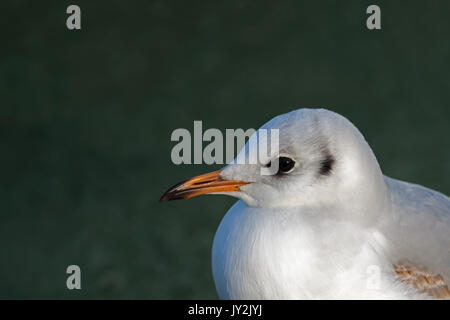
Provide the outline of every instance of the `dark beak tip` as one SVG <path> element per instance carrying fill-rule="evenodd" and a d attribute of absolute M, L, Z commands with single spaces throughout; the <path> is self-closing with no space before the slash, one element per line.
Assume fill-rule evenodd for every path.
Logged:
<path fill-rule="evenodd" d="M 159 202 L 165 202 L 173 200 L 182 199 L 182 198 L 176 196 L 176 194 L 177 188 L 185 183 L 185 181 L 178 183 L 175 185 L 169 188 L 162 196 L 159 200 Z"/>
<path fill-rule="evenodd" d="M 179 195 L 172 187 L 170 190 L 163 194 L 159 200 L 159 202 L 164 202 L 176 200 L 185 199 L 186 197 Z"/>
<path fill-rule="evenodd" d="M 159 202 L 165 202 L 176 199 L 176 197 L 174 197 L 170 190 L 163 194 L 159 200 Z"/>

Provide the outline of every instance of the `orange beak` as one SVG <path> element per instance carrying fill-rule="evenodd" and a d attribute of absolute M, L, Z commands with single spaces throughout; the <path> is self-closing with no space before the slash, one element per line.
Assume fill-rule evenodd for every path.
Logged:
<path fill-rule="evenodd" d="M 239 187 L 250 182 L 226 180 L 220 176 L 221 170 L 212 172 L 194 177 L 179 183 L 168 190 L 160 199 L 160 201 L 166 201 L 182 199 L 188 199 L 203 194 L 234 191 L 240 191 Z"/>

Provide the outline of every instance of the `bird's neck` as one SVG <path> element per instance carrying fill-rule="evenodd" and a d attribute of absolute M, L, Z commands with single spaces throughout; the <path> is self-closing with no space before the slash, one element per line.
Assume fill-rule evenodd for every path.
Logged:
<path fill-rule="evenodd" d="M 330 298 L 333 294 L 333 288 L 338 286 L 340 275 L 345 270 L 349 290 L 352 286 L 366 283 L 359 278 L 366 276 L 366 267 L 379 262 L 377 257 L 366 243 L 371 243 L 370 234 L 363 227 L 334 219 L 325 219 L 311 209 L 278 209 L 264 209 L 249 207 L 240 201 L 225 215 L 216 234 L 213 247 L 213 270 L 216 287 L 221 298 L 236 299 L 271 299 Z"/>
<path fill-rule="evenodd" d="M 388 192 L 382 172 L 375 156 L 368 144 L 364 139 L 359 139 L 347 154 L 342 155 L 340 171 L 341 176 L 346 178 L 339 181 L 339 185 L 336 189 L 338 198 L 337 200 L 344 209 L 343 212 L 352 216 L 348 217 L 364 224 L 371 224 L 387 213 L 388 199 Z"/>

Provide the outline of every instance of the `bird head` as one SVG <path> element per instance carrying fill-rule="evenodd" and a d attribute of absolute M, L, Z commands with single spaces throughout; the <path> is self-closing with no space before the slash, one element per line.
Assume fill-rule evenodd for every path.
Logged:
<path fill-rule="evenodd" d="M 359 131 L 350 121 L 336 113 L 323 109 L 300 109 L 275 117 L 264 125 L 252 136 L 233 162 L 227 165 L 221 170 L 191 178 L 172 187 L 162 196 L 161 201 L 189 198 L 203 194 L 224 194 L 236 197 L 244 201 L 249 206 L 272 208 L 299 206 L 332 206 L 342 202 L 350 207 L 357 207 L 358 203 L 364 203 L 365 208 L 373 193 L 382 193 L 384 184 L 380 168 L 372 151 Z M 261 147 L 261 136 L 263 131 L 269 135 L 264 143 L 269 144 L 275 129 L 278 136 L 276 147 L 270 146 L 265 149 L 269 151 L 262 157 L 256 149 Z M 252 154 L 258 154 L 257 162 L 248 161 Z"/>

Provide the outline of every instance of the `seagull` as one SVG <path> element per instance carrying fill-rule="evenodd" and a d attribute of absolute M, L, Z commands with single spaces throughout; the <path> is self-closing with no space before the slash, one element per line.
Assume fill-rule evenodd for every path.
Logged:
<path fill-rule="evenodd" d="M 191 198 L 203 194 L 225 194 L 239 199 L 224 216 L 215 235 L 212 248 L 212 271 L 219 299 L 450 299 L 450 200 L 446 195 L 419 185 L 396 180 L 383 175 L 374 153 L 359 130 L 346 118 L 329 110 L 304 108 L 277 116 L 256 131 L 278 129 L 279 137 L 278 150 L 271 150 L 267 160 L 250 164 L 237 161 L 255 147 L 247 144 L 233 161 L 221 170 L 191 178 L 172 187 L 163 195 L 160 201 Z M 278 169 L 273 175 L 261 175 L 261 168 L 274 166 Z"/>

